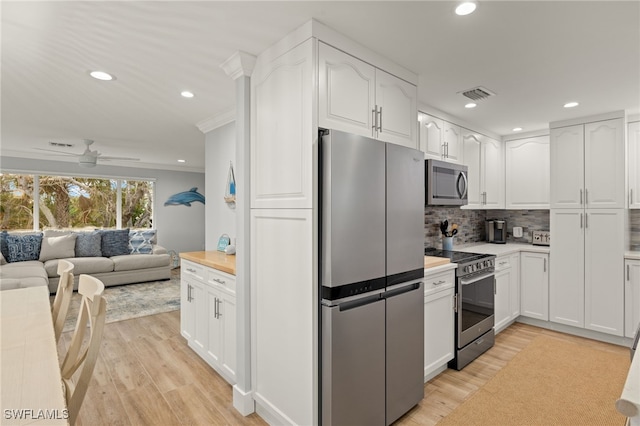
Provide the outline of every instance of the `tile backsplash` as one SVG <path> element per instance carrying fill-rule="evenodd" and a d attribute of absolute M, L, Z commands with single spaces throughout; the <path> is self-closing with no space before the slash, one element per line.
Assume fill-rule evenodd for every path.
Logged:
<path fill-rule="evenodd" d="M 485 220 L 490 219 L 507 220 L 507 242 L 514 242 L 531 243 L 531 230 L 549 230 L 550 216 L 548 210 L 465 210 L 455 207 L 427 206 L 425 210 L 425 246 L 442 248 L 442 238 L 439 226 L 440 222 L 447 219 L 450 225 L 454 223 L 458 224 L 458 233 L 454 239 L 454 245 L 462 245 L 486 240 Z M 514 238 L 512 230 L 515 225 L 523 228 L 523 238 Z M 640 228 L 640 220 L 637 227 Z"/>
<path fill-rule="evenodd" d="M 630 244 L 630 249 L 633 250 L 640 251 L 640 210 L 634 210 L 629 210 Z"/>

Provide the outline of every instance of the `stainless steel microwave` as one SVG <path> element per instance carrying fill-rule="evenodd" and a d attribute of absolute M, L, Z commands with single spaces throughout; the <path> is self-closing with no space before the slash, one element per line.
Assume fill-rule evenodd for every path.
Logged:
<path fill-rule="evenodd" d="M 425 160 L 425 189 L 426 187 L 425 201 L 427 205 L 464 205 L 468 204 L 468 199 L 467 195 L 468 189 L 468 166 L 431 159 Z"/>

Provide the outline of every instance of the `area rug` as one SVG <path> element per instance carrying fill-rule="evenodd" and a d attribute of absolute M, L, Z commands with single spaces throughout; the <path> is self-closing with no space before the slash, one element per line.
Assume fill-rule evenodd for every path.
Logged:
<path fill-rule="evenodd" d="M 630 365 L 628 353 L 616 353 L 544 336 L 538 336 L 518 354 L 484 386 L 449 415 L 439 422 L 438 426 L 459 425 L 546 425 L 625 425 L 625 418 L 615 410 L 615 402 L 621 394 Z"/>
<path fill-rule="evenodd" d="M 172 273 L 172 278 L 168 280 L 106 287 L 104 291 L 104 297 L 107 302 L 106 324 L 123 320 L 177 310 L 180 308 L 180 276 Z M 74 329 L 80 303 L 81 297 L 78 293 L 74 292 L 68 314 L 63 331 L 69 331 Z"/>

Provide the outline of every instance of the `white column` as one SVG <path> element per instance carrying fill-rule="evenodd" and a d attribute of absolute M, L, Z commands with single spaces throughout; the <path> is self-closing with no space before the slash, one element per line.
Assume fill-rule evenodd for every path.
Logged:
<path fill-rule="evenodd" d="M 251 111 L 250 86 L 250 78 L 257 58 L 244 52 L 238 51 L 220 66 L 228 76 L 234 79 L 236 87 L 236 230 L 237 234 L 236 249 L 236 285 L 237 309 L 236 313 L 237 329 L 237 357 L 236 384 L 233 388 L 233 406 L 244 415 L 248 415 L 255 411 L 251 378 L 251 322 L 250 265 L 250 115 Z"/>

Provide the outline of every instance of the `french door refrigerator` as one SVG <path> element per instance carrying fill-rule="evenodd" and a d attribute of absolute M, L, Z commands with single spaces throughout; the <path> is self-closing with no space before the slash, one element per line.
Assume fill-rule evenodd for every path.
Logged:
<path fill-rule="evenodd" d="M 321 423 L 325 425 L 389 425 L 423 399 L 424 337 L 424 291 L 422 282 L 424 275 L 424 156 L 420 151 L 334 130 L 322 130 L 319 145 L 320 263 L 319 267 L 320 299 Z"/>

